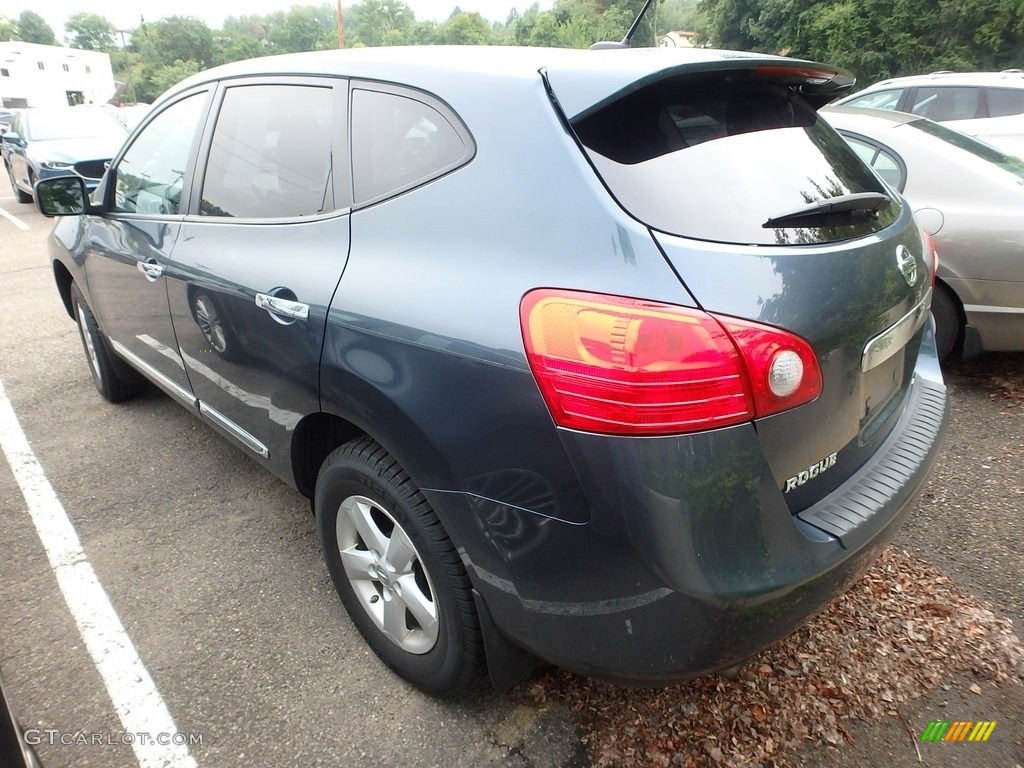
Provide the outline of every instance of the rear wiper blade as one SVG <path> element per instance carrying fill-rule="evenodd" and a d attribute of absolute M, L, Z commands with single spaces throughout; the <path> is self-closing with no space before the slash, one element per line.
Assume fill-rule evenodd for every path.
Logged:
<path fill-rule="evenodd" d="M 843 195 L 814 202 L 793 211 L 769 218 L 761 227 L 766 228 L 798 227 L 803 225 L 812 226 L 827 226 L 821 219 L 838 218 L 843 214 L 860 214 L 867 216 L 875 214 L 891 202 L 891 198 L 885 194 L 872 192 L 862 192 Z"/>

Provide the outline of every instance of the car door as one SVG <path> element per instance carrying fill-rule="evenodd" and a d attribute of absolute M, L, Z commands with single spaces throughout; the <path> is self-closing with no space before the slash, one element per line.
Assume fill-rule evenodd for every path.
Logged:
<path fill-rule="evenodd" d="M 194 162 L 198 136 L 210 93 L 206 89 L 187 94 L 162 108 L 117 158 L 106 179 L 104 214 L 89 218 L 84 263 L 89 303 L 116 352 L 168 392 L 189 404 L 194 403 L 169 314 L 164 274 L 172 248 L 180 233 L 185 205 L 185 181 Z"/>
<path fill-rule="evenodd" d="M 346 113 L 347 82 L 334 78 L 279 78 L 229 81 L 217 94 L 214 120 L 207 132 L 193 189 L 193 203 L 174 248 L 168 268 L 170 308 L 180 352 L 204 418 L 268 461 L 272 470 L 285 477 L 291 476 L 288 447 L 292 431 L 304 414 L 319 411 L 319 367 L 328 307 L 348 258 L 350 186 L 347 164 Z"/>

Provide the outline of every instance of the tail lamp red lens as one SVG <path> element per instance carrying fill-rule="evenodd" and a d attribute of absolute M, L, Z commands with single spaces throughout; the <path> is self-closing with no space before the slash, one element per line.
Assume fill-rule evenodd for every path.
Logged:
<path fill-rule="evenodd" d="M 688 308 L 637 299 L 564 290 L 540 289 L 528 293 L 521 302 L 521 322 L 529 364 L 555 422 L 561 426 L 600 433 L 630 435 L 679 434 L 742 423 L 812 401 L 821 391 L 821 372 L 811 346 L 801 338 L 775 328 Z"/>

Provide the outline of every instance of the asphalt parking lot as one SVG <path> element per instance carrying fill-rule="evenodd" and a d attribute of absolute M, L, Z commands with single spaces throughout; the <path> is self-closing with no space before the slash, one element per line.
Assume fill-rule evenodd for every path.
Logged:
<path fill-rule="evenodd" d="M 93 389 L 76 331 L 54 291 L 44 242 L 51 225 L 29 205 L 18 205 L 4 182 L 0 204 L 0 251 L 0 383 L 34 456 L 81 541 L 82 549 L 177 731 L 189 741 L 176 764 L 223 768 L 282 765 L 549 766 L 586 764 L 581 737 L 564 707 L 538 708 L 492 691 L 463 702 L 440 702 L 415 692 L 389 673 L 372 655 L 345 616 L 321 561 L 308 503 L 157 390 L 121 406 L 106 404 Z M 954 367 L 948 374 L 955 395 L 952 422 L 942 457 L 919 508 L 897 543 L 937 567 L 1014 621 L 1018 637 L 1024 624 L 1024 355 L 1004 355 Z M 121 721 L 57 578 L 10 463 L 0 459 L 0 591 L 0 662 L 7 691 L 26 729 L 36 729 L 43 765 L 118 768 L 136 763 Z M 1006 749 L 965 765 L 1016 766 L 1024 762 L 1020 716 L 999 732 Z M 853 765 L 878 764 L 879 742 L 892 747 L 868 722 L 843 755 Z M 1017 706 L 1022 697 L 992 698 L 993 706 Z"/>

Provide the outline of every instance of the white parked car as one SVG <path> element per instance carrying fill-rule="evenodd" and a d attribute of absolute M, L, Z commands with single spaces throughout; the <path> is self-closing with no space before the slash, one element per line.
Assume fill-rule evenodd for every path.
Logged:
<path fill-rule="evenodd" d="M 966 135 L 924 118 L 891 111 L 830 107 L 819 112 L 879 175 L 907 198 L 921 226 L 931 235 L 940 261 L 932 305 L 939 354 L 943 359 L 960 350 L 967 357 L 982 351 L 1024 351 L 1024 260 L 1024 161 Z"/>
<path fill-rule="evenodd" d="M 928 118 L 985 141 L 1009 153 L 1024 157 L 1024 70 L 1008 70 L 994 73 L 940 73 L 883 80 L 834 103 L 839 106 L 896 110 Z"/>

